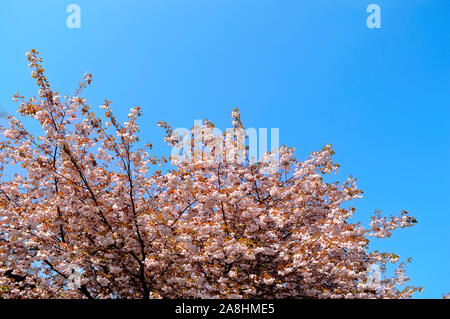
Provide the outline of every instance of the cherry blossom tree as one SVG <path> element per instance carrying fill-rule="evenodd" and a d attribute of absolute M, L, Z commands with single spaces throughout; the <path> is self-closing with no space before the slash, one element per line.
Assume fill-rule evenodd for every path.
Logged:
<path fill-rule="evenodd" d="M 39 90 L 38 96 L 28 99 L 17 93 L 13 98 L 20 103 L 18 114 L 37 120 L 42 130 L 40 135 L 31 132 L 20 120 L 10 116 L 8 127 L 2 129 L 0 148 L 1 179 L 0 186 L 0 298 L 310 298 L 407 298 L 420 288 L 404 285 L 407 280 L 403 262 L 391 277 L 384 273 L 387 263 L 398 263 L 399 255 L 369 250 L 369 237 L 388 238 L 394 229 L 413 225 L 417 221 L 404 211 L 400 216 L 384 217 L 377 211 L 368 228 L 350 220 L 355 211 L 347 202 L 362 196 L 353 178 L 340 182 L 327 182 L 325 176 L 336 172 L 339 166 L 332 161 L 333 149 L 329 144 L 303 161 L 295 159 L 293 148 L 284 146 L 278 149 L 279 164 L 274 171 L 269 161 L 250 162 L 247 156 L 248 149 L 238 142 L 243 126 L 238 109 L 232 112 L 234 129 L 222 135 L 213 134 L 214 125 L 207 120 L 191 131 L 200 135 L 201 148 L 192 147 L 192 155 L 189 161 L 172 158 L 172 166 L 168 168 L 168 159 L 151 155 L 151 145 L 140 142 L 137 120 L 142 115 L 139 107 L 132 108 L 126 120 L 122 125 L 113 114 L 110 101 L 105 100 L 102 114 L 94 112 L 80 93 L 93 81 L 88 73 L 73 95 L 62 98 L 49 86 L 38 51 L 30 50 L 27 57 Z M 165 122 L 159 122 L 167 134 L 165 139 L 171 146 L 179 143 L 181 137 Z"/>

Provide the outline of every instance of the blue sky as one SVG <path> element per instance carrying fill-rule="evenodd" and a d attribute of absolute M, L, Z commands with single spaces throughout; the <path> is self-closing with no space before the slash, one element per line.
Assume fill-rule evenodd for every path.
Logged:
<path fill-rule="evenodd" d="M 425 291 L 416 297 L 437 298 L 450 291 L 450 215 L 449 184 L 450 142 L 449 138 L 450 98 L 450 0 L 315 0 L 295 1 L 211 0 L 173 1 L 169 0 L 91 1 L 42 0 L 38 1 L 3 1 L 0 10 L 1 62 L 0 109 L 14 114 L 15 105 L 10 100 L 17 90 L 27 96 L 36 94 L 24 54 L 32 47 L 41 51 L 51 84 L 62 94 L 71 94 L 85 71 L 93 72 L 94 82 L 85 95 L 92 106 L 99 106 L 105 98 L 113 100 L 113 107 L 123 119 L 131 106 L 141 105 L 143 109 L 142 132 L 155 146 L 155 151 L 161 155 L 170 151 L 162 142 L 163 132 L 155 123 L 164 119 L 176 127 L 191 127 L 195 119 L 209 118 L 222 130 L 230 126 L 230 111 L 239 105 L 245 125 L 257 128 L 280 128 L 280 144 L 295 146 L 299 160 L 329 142 L 336 149 L 336 161 L 342 165 L 340 178 L 351 174 L 357 178 L 366 196 L 352 204 L 358 208 L 357 218 L 365 222 L 376 208 L 387 214 L 397 214 L 406 208 L 420 223 L 412 228 L 396 231 L 390 239 L 373 242 L 371 247 L 399 253 L 403 259 L 414 257 L 406 269 L 414 284 L 423 286 Z M 366 7 L 373 2 L 381 7 L 381 29 L 368 29 Z M 81 7 L 81 29 L 68 29 L 66 8 L 73 2 Z"/>

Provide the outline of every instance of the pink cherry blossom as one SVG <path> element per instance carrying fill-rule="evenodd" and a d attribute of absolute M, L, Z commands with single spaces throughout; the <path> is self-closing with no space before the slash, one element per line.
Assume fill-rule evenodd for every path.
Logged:
<path fill-rule="evenodd" d="M 19 114 L 36 120 L 42 129 L 40 135 L 25 128 L 20 120 L 10 116 L 10 126 L 1 130 L 0 159 L 2 178 L 0 184 L 0 298 L 335 298 L 407 298 L 420 288 L 404 285 L 408 280 L 402 263 L 392 277 L 383 277 L 377 286 L 368 283 L 373 264 L 384 270 L 386 263 L 398 261 L 399 257 L 391 253 L 369 252 L 369 236 L 389 237 L 396 228 L 413 225 L 417 221 L 405 212 L 398 217 L 383 217 L 377 211 L 367 229 L 351 220 L 355 210 L 348 207 L 348 202 L 362 196 L 353 178 L 333 183 L 323 176 L 335 173 L 338 167 L 332 160 L 333 148 L 328 144 L 304 161 L 297 161 L 292 147 L 279 147 L 280 165 L 273 167 L 269 161 L 249 162 L 245 148 L 237 142 L 243 126 L 238 109 L 232 112 L 233 130 L 218 137 L 211 136 L 212 123 L 206 121 L 196 129 L 205 137 L 200 140 L 201 146 L 210 150 L 210 157 L 198 152 L 190 161 L 179 161 L 167 169 L 168 159 L 152 155 L 151 146 L 140 141 L 138 119 L 143 113 L 139 107 L 133 107 L 122 125 L 112 112 L 111 101 L 105 100 L 101 107 L 101 115 L 96 114 L 80 95 L 93 78 L 87 73 L 73 96 L 62 98 L 50 87 L 36 50 L 26 54 L 39 90 L 39 98 L 26 99 L 18 94 L 13 97 L 20 102 Z M 174 146 L 180 139 L 166 122 L 159 122 L 167 134 L 166 141 Z M 71 269 L 80 269 L 80 286 L 70 284 Z"/>

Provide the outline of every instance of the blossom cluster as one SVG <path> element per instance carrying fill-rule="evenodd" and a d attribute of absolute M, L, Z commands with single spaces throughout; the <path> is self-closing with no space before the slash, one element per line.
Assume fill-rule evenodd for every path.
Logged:
<path fill-rule="evenodd" d="M 127 119 L 122 125 L 113 114 L 110 100 L 101 105 L 102 115 L 97 115 L 80 95 L 83 89 L 92 82 L 92 75 L 86 75 L 73 96 L 62 99 L 52 89 L 45 76 L 38 53 L 34 49 L 26 55 L 39 89 L 38 98 L 26 99 L 18 93 L 14 98 L 20 102 L 19 114 L 36 119 L 42 129 L 42 135 L 34 136 L 17 118 L 9 117 L 10 126 L 2 130 L 0 145 L 0 162 L 2 177 L 0 184 L 0 298 L 321 298 L 407 298 L 420 288 L 409 286 L 401 288 L 407 280 L 402 263 L 391 278 L 382 278 L 376 286 L 369 280 L 373 265 L 381 267 L 399 260 L 395 254 L 368 251 L 369 236 L 388 237 L 395 228 L 413 225 L 416 221 L 405 212 L 399 217 L 386 218 L 377 213 L 368 229 L 350 220 L 355 210 L 348 207 L 347 202 L 362 196 L 353 178 L 340 182 L 328 182 L 324 175 L 335 173 L 338 167 L 333 161 L 333 147 L 327 145 L 304 161 L 297 161 L 292 147 L 281 146 L 278 150 L 280 162 L 275 171 L 267 175 L 268 161 L 216 161 L 214 156 L 246 156 L 248 152 L 232 139 L 224 140 L 228 145 L 210 157 L 199 156 L 188 162 L 181 161 L 163 171 L 168 159 L 151 156 L 151 144 L 142 145 L 139 139 L 138 118 L 143 114 L 139 107 L 132 108 Z M 214 126 L 206 120 L 200 128 L 204 138 L 198 142 L 209 148 L 215 138 L 207 132 Z M 176 142 L 172 128 L 162 121 L 159 125 L 166 129 L 168 143 Z M 231 114 L 235 129 L 244 128 L 237 109 Z M 76 285 L 70 279 L 74 266 L 81 271 Z M 13 177 L 11 167 L 20 167 Z"/>

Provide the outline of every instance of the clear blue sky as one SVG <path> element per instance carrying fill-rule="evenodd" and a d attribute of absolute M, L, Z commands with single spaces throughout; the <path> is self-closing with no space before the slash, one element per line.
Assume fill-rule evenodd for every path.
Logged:
<path fill-rule="evenodd" d="M 372 247 L 397 252 L 405 259 L 413 256 L 413 263 L 406 268 L 414 283 L 425 287 L 425 292 L 417 297 L 440 298 L 444 292 L 450 292 L 450 215 L 449 184 L 450 142 L 449 138 L 450 96 L 450 0 L 310 0 L 306 1 L 196 0 L 189 1 L 151 0 L 110 1 L 52 0 L 28 1 L 8 0 L 0 5 L 1 64 L 0 108 L 13 114 L 15 106 L 10 99 L 19 90 L 27 96 L 36 94 L 25 57 L 26 51 L 34 47 L 41 52 L 52 86 L 63 94 L 71 93 L 85 71 L 94 73 L 94 82 L 85 95 L 95 108 L 106 98 L 113 100 L 113 107 L 124 118 L 130 106 L 141 105 L 144 111 L 142 132 L 156 147 L 158 154 L 170 152 L 162 143 L 162 132 L 155 123 L 163 119 L 177 127 L 191 127 L 194 119 L 208 118 L 224 129 L 230 126 L 231 107 L 239 106 L 248 127 L 280 128 L 280 143 L 294 146 L 299 159 L 327 143 L 334 144 L 337 160 L 342 166 L 340 177 L 354 174 L 366 196 L 356 202 L 358 220 L 367 221 L 376 208 L 397 215 L 404 208 L 417 217 L 419 224 L 412 228 L 396 231 L 391 239 L 374 242 Z M 81 6 L 81 29 L 68 29 L 66 8 L 71 2 Z M 381 29 L 368 29 L 366 8 L 371 2 L 381 6 Z"/>

